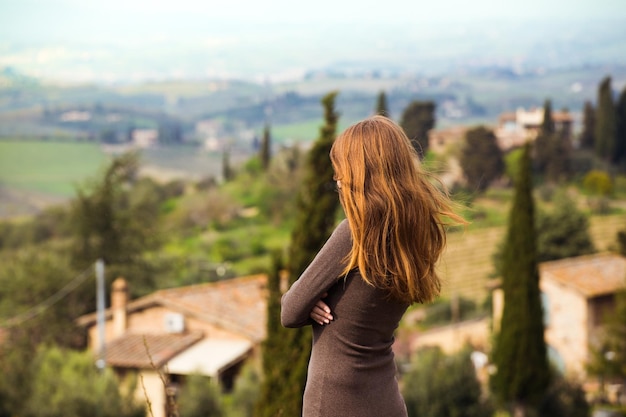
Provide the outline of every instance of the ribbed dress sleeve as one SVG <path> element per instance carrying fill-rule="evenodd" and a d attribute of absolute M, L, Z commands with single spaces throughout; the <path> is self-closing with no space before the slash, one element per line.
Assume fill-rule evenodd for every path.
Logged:
<path fill-rule="evenodd" d="M 313 323 L 309 316 L 312 309 L 316 303 L 337 281 L 344 269 L 344 260 L 350 251 L 352 243 L 350 230 L 347 220 L 343 220 L 336 228 L 314 259 L 298 279 L 282 297 L 281 302 L 281 322 L 283 326 L 292 328 L 305 326 Z"/>

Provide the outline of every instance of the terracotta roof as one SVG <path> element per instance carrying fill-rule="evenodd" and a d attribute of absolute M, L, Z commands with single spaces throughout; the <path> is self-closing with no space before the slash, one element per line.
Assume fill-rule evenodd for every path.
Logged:
<path fill-rule="evenodd" d="M 515 122 L 517 118 L 516 117 L 516 113 L 514 112 L 507 112 L 500 114 L 499 119 L 500 123 L 509 122 Z"/>
<path fill-rule="evenodd" d="M 240 334 L 256 342 L 262 341 L 265 337 L 266 309 L 266 293 L 267 275 L 259 274 L 215 282 L 162 290 L 130 302 L 127 307 L 128 314 L 157 305 L 161 305 L 188 316 L 199 319 Z M 90 326 L 96 323 L 96 314 L 92 313 L 78 319 L 79 325 Z M 111 309 L 106 310 L 106 319 L 111 319 Z"/>
<path fill-rule="evenodd" d="M 572 115 L 568 112 L 561 111 L 557 111 L 552 113 L 552 118 L 554 122 L 571 122 L 574 120 L 573 119 Z"/>
<path fill-rule="evenodd" d="M 602 253 L 541 263 L 539 267 L 542 279 L 551 279 L 576 291 L 588 298 L 613 293 L 626 286 L 626 258 L 612 253 Z"/>
<path fill-rule="evenodd" d="M 569 112 L 561 111 L 552 111 L 551 115 L 554 122 L 573 122 L 573 117 Z M 504 112 L 499 115 L 499 123 L 502 124 L 508 122 L 517 122 L 517 116 L 516 112 Z"/>
<path fill-rule="evenodd" d="M 241 334 L 255 341 L 260 341 L 265 338 L 266 322 L 266 292 L 267 278 L 266 274 L 260 274 L 212 283 L 159 291 L 152 296 L 159 299 L 162 304 L 185 314 L 193 315 L 200 319 L 206 320 L 227 329 Z"/>
<path fill-rule="evenodd" d="M 203 332 L 193 332 L 184 334 L 138 334 L 128 333 L 106 345 L 105 356 L 107 364 L 114 367 L 135 368 L 160 368 L 176 355 L 185 350 L 203 338 Z"/>

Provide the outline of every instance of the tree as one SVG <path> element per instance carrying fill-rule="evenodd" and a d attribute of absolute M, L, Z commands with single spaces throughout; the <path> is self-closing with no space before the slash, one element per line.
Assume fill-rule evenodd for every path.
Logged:
<path fill-rule="evenodd" d="M 610 77 L 606 77 L 602 81 L 598 89 L 598 93 L 595 122 L 595 151 L 597 156 L 608 161 L 612 160 L 614 155 L 615 149 L 616 119 L 615 114 L 615 106 L 613 100 Z"/>
<path fill-rule="evenodd" d="M 0 327 L 3 333 L 0 345 L 0 417 L 21 415 L 20 411 L 29 397 L 34 380 L 32 366 L 38 347 L 44 344 L 83 349 L 85 344 L 84 330 L 78 327 L 75 320 L 78 316 L 94 310 L 94 287 L 93 270 L 86 270 L 81 274 L 71 267 L 67 254 L 67 245 L 51 242 L 32 246 L 28 246 L 19 250 L 0 252 Z"/>
<path fill-rule="evenodd" d="M 538 255 L 538 262 L 542 262 L 584 255 L 596 252 L 589 231 L 589 221 L 586 215 L 577 209 L 575 201 L 565 194 L 557 196 L 555 208 L 552 212 L 538 212 L 536 224 Z"/>
<path fill-rule="evenodd" d="M 592 195 L 597 196 L 607 197 L 613 193 L 613 183 L 610 175 L 606 172 L 598 170 L 592 170 L 587 173 L 583 179 L 583 187 L 588 193 Z"/>
<path fill-rule="evenodd" d="M 594 149 L 595 143 L 595 110 L 592 103 L 589 101 L 585 101 L 583 111 L 583 126 L 579 138 L 580 147 L 584 149 Z"/>
<path fill-rule="evenodd" d="M 549 138 L 547 145 L 547 151 L 548 159 L 545 168 L 545 177 L 548 182 L 557 183 L 567 177 L 570 172 L 570 160 L 571 148 L 566 138 L 561 133 L 554 133 Z"/>
<path fill-rule="evenodd" d="M 616 107 L 616 140 L 614 156 L 614 162 L 618 164 L 624 164 L 626 161 L 626 88 L 624 88 L 619 97 Z"/>
<path fill-rule="evenodd" d="M 224 150 L 222 154 L 222 177 L 225 183 L 233 179 L 235 175 L 233 168 L 231 166 L 230 157 L 230 153 L 228 150 Z"/>
<path fill-rule="evenodd" d="M 435 103 L 431 101 L 412 101 L 405 109 L 402 115 L 400 124 L 404 131 L 412 142 L 420 157 L 423 157 L 428 149 L 428 133 L 435 125 Z"/>
<path fill-rule="evenodd" d="M 595 213 L 605 214 L 609 212 L 610 206 L 609 196 L 613 193 L 613 182 L 610 175 L 606 172 L 598 170 L 591 170 L 584 176 L 582 184 L 584 189 L 588 194 L 588 204 Z"/>
<path fill-rule="evenodd" d="M 207 377 L 200 374 L 191 374 L 186 379 L 185 383 L 181 388 L 177 400 L 177 404 L 180 416 L 189 417 L 221 417 L 223 413 L 218 383 Z"/>
<path fill-rule="evenodd" d="M 95 367 L 93 357 L 88 353 L 63 350 L 53 347 L 40 350 L 33 364 L 33 386 L 31 396 L 23 401 L 23 410 L 19 415 L 30 417 L 89 416 L 95 414 L 102 417 L 138 417 L 145 416 L 145 409 L 133 400 L 134 389 L 128 389 L 125 395 L 119 391 L 119 383 L 112 370 L 107 368 L 102 373 Z"/>
<path fill-rule="evenodd" d="M 142 257 L 146 251 L 157 248 L 161 240 L 158 224 L 160 199 L 154 188 L 137 186 L 144 183 L 135 181 L 139 163 L 137 154 L 128 153 L 113 158 L 101 177 L 93 180 L 77 190 L 77 197 L 72 203 L 72 213 L 75 239 L 72 254 L 73 264 L 79 271 L 101 258 L 107 266 L 108 280 L 120 275 L 128 277 L 132 281 L 134 294 L 143 294 L 154 289 L 152 274 Z"/>
<path fill-rule="evenodd" d="M 267 171 L 269 167 L 271 159 L 271 140 L 270 127 L 267 123 L 264 128 L 259 155 L 261 162 L 263 170 Z"/>
<path fill-rule="evenodd" d="M 544 102 L 544 113 L 541 127 L 535 142 L 534 150 L 535 160 L 535 167 L 540 174 L 543 174 L 548 182 L 557 183 L 565 177 L 569 172 L 569 163 L 571 148 L 569 145 L 570 135 L 569 129 L 564 125 L 560 132 L 556 132 L 555 125 L 552 115 L 552 106 L 549 99 Z M 566 109 L 562 112 L 567 113 Z"/>
<path fill-rule="evenodd" d="M 541 417 L 589 417 L 592 409 L 586 399 L 586 394 L 581 385 L 576 381 L 557 374 L 555 374 L 552 382 L 547 391 L 546 398 L 540 406 L 538 414 Z"/>
<path fill-rule="evenodd" d="M 534 152 L 534 162 L 539 173 L 545 173 L 549 162 L 552 156 L 552 150 L 554 147 L 553 142 L 558 139 L 554 137 L 555 135 L 555 131 L 554 122 L 552 118 L 551 101 L 547 99 L 544 104 L 544 111 L 542 124 L 535 141 Z"/>
<path fill-rule="evenodd" d="M 559 128 L 555 133 L 558 133 L 564 141 L 571 145 L 572 135 L 572 123 L 564 120 Z M 564 119 L 570 119 L 569 110 L 567 107 L 561 108 L 561 114 Z"/>
<path fill-rule="evenodd" d="M 515 417 L 531 415 L 532 410 L 536 410 L 544 398 L 550 382 L 550 370 L 548 364 L 544 334 L 543 314 L 540 296 L 534 220 L 534 207 L 530 168 L 530 147 L 528 143 L 520 160 L 519 175 L 515 182 L 515 191 L 502 258 L 502 287 L 504 294 L 504 307 L 499 332 L 496 336 L 492 357 L 496 370 L 490 380 L 492 390 L 501 403 L 511 407 Z"/>
<path fill-rule="evenodd" d="M 550 99 L 546 99 L 544 103 L 544 111 L 542 123 L 541 128 L 541 133 L 548 135 L 555 133 L 555 124 L 552 115 L 552 105 Z"/>
<path fill-rule="evenodd" d="M 277 400 L 277 393 L 282 391 L 284 382 L 288 379 L 288 375 L 284 374 L 288 367 L 277 366 L 281 361 L 282 351 L 285 347 L 283 341 L 287 339 L 291 330 L 282 327 L 280 323 L 280 301 L 281 297 L 280 282 L 280 272 L 283 268 L 282 253 L 276 250 L 272 254 L 272 266 L 268 278 L 268 288 L 266 334 L 262 347 L 262 363 L 263 377 L 258 401 L 255 408 L 257 417 L 270 417 L 281 415 L 283 404 Z"/>
<path fill-rule="evenodd" d="M 384 91 L 382 91 L 378 94 L 377 98 L 376 107 L 376 114 L 388 117 L 390 117 L 390 112 L 389 114 L 387 99 L 386 95 Z"/>
<path fill-rule="evenodd" d="M 230 404 L 225 414 L 228 416 L 247 417 L 252 417 L 260 415 L 255 413 L 255 405 L 259 398 L 261 383 L 261 379 L 255 363 L 248 362 L 241 370 L 236 379 L 230 398 Z"/>
<path fill-rule="evenodd" d="M 320 130 L 320 135 L 307 156 L 307 166 L 304 180 L 297 199 L 297 210 L 294 228 L 292 232 L 289 250 L 288 265 L 289 276 L 294 281 L 301 275 L 331 234 L 336 222 L 335 215 L 339 207 L 339 203 L 333 179 L 334 173 L 329 155 L 336 136 L 337 124 L 339 116 L 335 109 L 335 99 L 338 92 L 331 92 L 322 99 L 325 123 Z"/>
<path fill-rule="evenodd" d="M 3 266 L 0 275 L 0 326 L 6 330 L 7 336 L 6 344 L 32 352 L 39 344 L 46 343 L 82 349 L 84 342 L 83 331 L 74 323 L 75 318 L 90 311 L 94 305 L 85 301 L 94 291 L 93 269 L 89 268 L 80 273 L 71 268 L 64 249 L 55 249 L 53 245 L 42 245 L 14 252 L 0 258 L 0 262 Z M 91 285 L 85 282 L 90 281 Z"/>
<path fill-rule="evenodd" d="M 519 170 L 519 162 L 524 151 L 523 148 L 517 148 L 510 151 L 504 156 L 505 166 L 505 173 L 508 178 L 513 181 L 517 178 Z"/>
<path fill-rule="evenodd" d="M 339 116 L 335 109 L 335 99 L 338 92 L 331 92 L 322 98 L 325 122 L 320 131 L 320 135 L 307 155 L 305 170 L 305 176 L 297 197 L 295 219 L 288 251 L 288 270 L 290 281 L 294 282 L 304 271 L 329 237 L 335 225 L 339 201 L 334 187 L 333 170 L 329 155 L 333 143 L 336 136 L 337 124 Z M 311 346 L 311 337 L 310 328 L 289 329 L 281 341 L 280 352 L 280 360 L 274 364 L 277 374 L 284 376 L 281 386 L 273 393 L 276 404 L 282 404 L 281 411 L 283 416 L 296 416 L 302 413 L 302 401 Z"/>
<path fill-rule="evenodd" d="M 454 355 L 448 356 L 438 348 L 428 348 L 417 352 L 410 371 L 403 376 L 403 388 L 402 393 L 406 403 L 409 417 L 444 417 L 455 416 L 478 417 L 489 417 L 493 415 L 493 406 L 482 398 L 481 385 L 476 376 L 476 372 L 470 358 L 471 348 L 467 348 Z"/>
<path fill-rule="evenodd" d="M 469 187 L 481 192 L 487 189 L 490 183 L 504 174 L 505 166 L 502 152 L 497 143 L 497 139 L 492 131 L 480 126 L 467 131 L 465 141 L 465 145 L 462 151 L 460 159 L 460 164 L 463 171 Z"/>

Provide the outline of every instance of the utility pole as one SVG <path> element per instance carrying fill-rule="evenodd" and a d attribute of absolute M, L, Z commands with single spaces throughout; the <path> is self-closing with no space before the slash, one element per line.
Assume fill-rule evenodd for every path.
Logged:
<path fill-rule="evenodd" d="M 102 372 L 104 369 L 106 364 L 105 355 L 105 296 L 104 273 L 104 261 L 101 259 L 97 259 L 95 266 L 96 272 L 97 312 L 98 342 L 99 344 L 97 352 L 97 358 L 96 365 Z"/>

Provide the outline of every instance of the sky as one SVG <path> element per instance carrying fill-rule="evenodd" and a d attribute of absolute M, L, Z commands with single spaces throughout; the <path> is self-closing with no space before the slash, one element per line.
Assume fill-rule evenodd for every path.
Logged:
<path fill-rule="evenodd" d="M 433 45 L 445 45 L 446 53 L 457 54 L 449 46 L 459 43 L 459 49 L 468 36 L 494 27 L 493 34 L 482 35 L 497 39 L 505 30 L 513 43 L 517 37 L 532 35 L 548 39 L 556 32 L 566 37 L 568 28 L 582 28 L 592 20 L 621 18 L 620 26 L 626 27 L 626 0 L 430 0 L 320 0 L 300 2 L 291 0 L 151 0 L 0 0 L 0 68 L 11 67 L 34 76 L 63 79 L 89 80 L 95 78 L 117 80 L 121 78 L 136 79 L 165 76 L 265 76 L 279 68 L 300 72 L 313 60 L 322 66 L 333 62 L 366 60 L 371 56 L 381 61 L 402 59 L 416 44 L 415 53 L 428 53 L 433 59 L 439 53 Z M 537 19 L 537 29 L 523 35 L 516 31 L 515 23 Z M 543 31 L 557 23 L 564 25 L 544 36 Z M 419 45 L 430 45 L 430 50 L 419 50 Z M 496 30 L 494 22 L 501 26 Z"/>
<path fill-rule="evenodd" d="M 595 18 L 626 17 L 626 0 L 520 0 L 434 0 L 428 1 L 406 0 L 319 0 L 307 2 L 288 0 L 167 0 L 108 0 L 104 1 L 82 0 L 0 0 L 0 42 L 41 41 L 66 41 L 80 39 L 100 42 L 132 36 L 142 39 L 156 39 L 160 36 L 171 35 L 170 31 L 181 32 L 185 36 L 199 35 L 247 31 L 259 26 L 278 30 L 283 25 L 295 25 L 303 28 L 318 25 L 343 25 L 348 32 L 351 26 L 375 22 L 389 24 L 439 25 L 442 31 L 449 22 L 473 22 L 488 19 L 524 19 L 542 17 L 553 19 L 575 20 Z"/>

